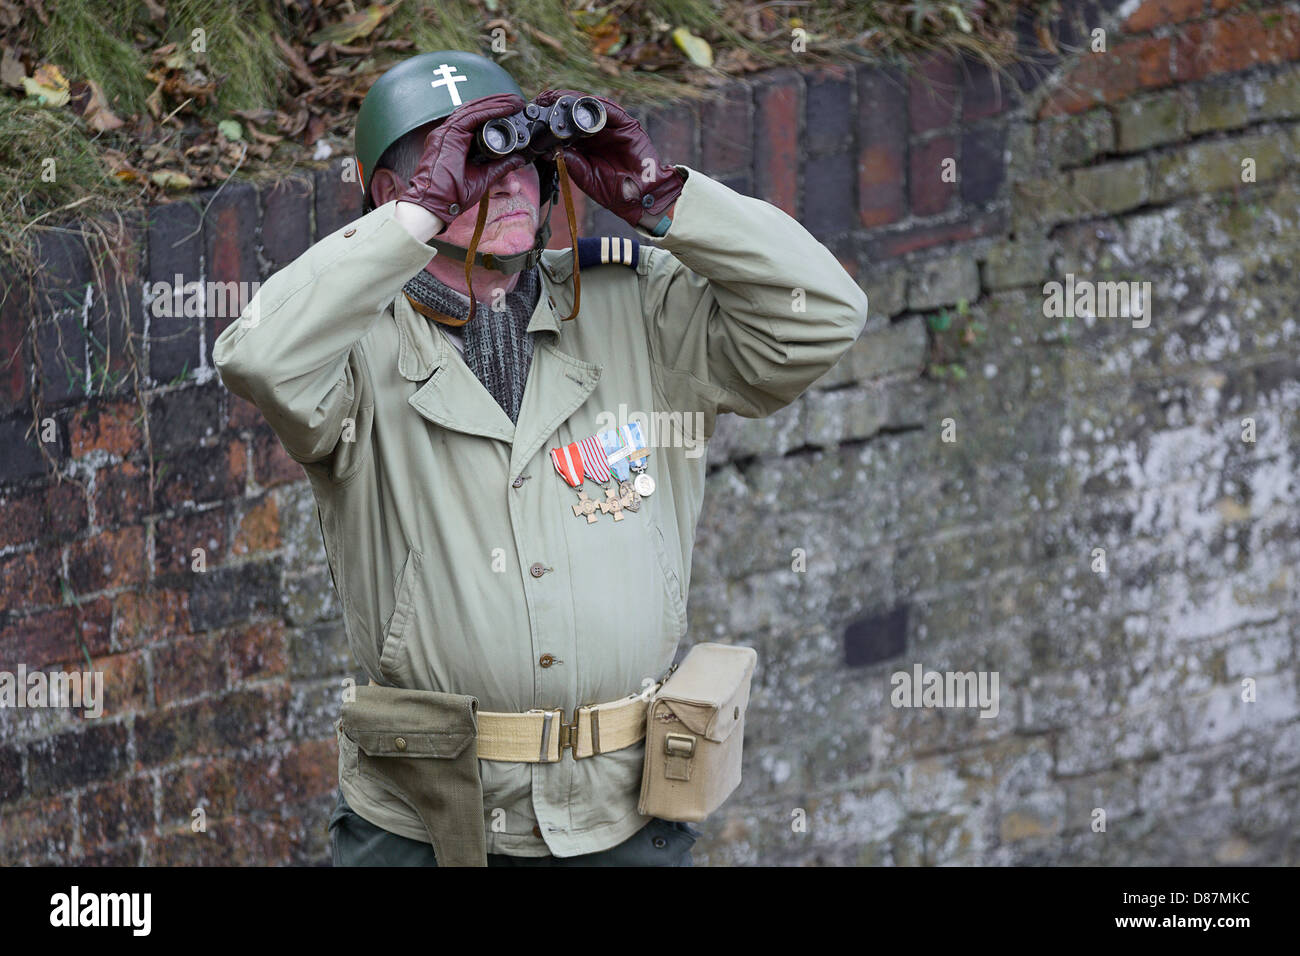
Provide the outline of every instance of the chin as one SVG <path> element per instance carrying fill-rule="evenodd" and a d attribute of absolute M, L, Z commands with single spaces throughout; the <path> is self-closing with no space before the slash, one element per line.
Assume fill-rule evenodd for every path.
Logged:
<path fill-rule="evenodd" d="M 489 244 L 482 244 L 483 251 L 490 252 L 497 255 L 508 255 L 527 251 L 532 248 L 535 237 L 536 229 L 531 220 L 523 219 L 520 223 L 508 226 L 504 232 Z"/>

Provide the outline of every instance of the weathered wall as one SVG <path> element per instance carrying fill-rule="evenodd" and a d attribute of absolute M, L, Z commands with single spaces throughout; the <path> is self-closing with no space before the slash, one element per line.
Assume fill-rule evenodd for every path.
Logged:
<path fill-rule="evenodd" d="M 870 293 L 872 321 L 850 356 L 794 406 L 766 421 L 724 420 L 709 451 L 711 479 L 695 555 L 690 638 L 750 643 L 759 649 L 742 789 L 705 827 L 698 863 L 1296 863 L 1300 734 L 1295 457 L 1300 446 L 1295 259 L 1299 252 L 1300 14 L 1293 5 L 1246 9 L 1218 0 L 1156 0 L 1112 10 L 1080 4 L 1061 41 L 1084 46 L 1078 26 L 1106 28 L 1106 51 L 1040 57 L 998 88 L 978 65 L 931 58 L 910 74 L 874 68 L 769 73 L 729 88 L 725 103 L 646 117 L 661 152 L 786 208 L 828 244 Z M 57 709 L 0 711 L 0 860 L 137 863 L 326 862 L 339 682 L 352 671 L 306 482 L 254 408 L 228 394 L 211 372 L 210 346 L 227 319 L 156 319 L 133 294 L 116 300 L 68 236 L 46 235 L 51 277 L 74 305 L 43 319 L 35 343 L 21 344 L 22 313 L 3 316 L 0 347 L 23 350 L 0 374 L 0 596 L 0 670 L 91 661 L 107 673 L 109 714 L 93 721 Z M 158 207 L 121 242 L 112 262 L 136 290 L 144 280 L 262 278 L 356 214 L 355 190 L 334 167 L 275 187 L 227 186 L 202 221 L 188 203 Z M 998 672 L 999 712 L 891 707 L 891 673 L 924 669 Z M 1148 328 L 1122 317 L 1048 318 L 1042 286 L 1070 275 L 1084 281 L 1151 281 L 1153 308 Z M 134 332 L 148 418 L 130 389 L 103 387 L 101 356 L 81 340 L 124 342 Z M 57 428 L 45 451 L 73 482 L 53 483 L 30 426 L 32 388 Z M 585 209 L 586 233 L 620 230 L 603 210 Z M 144 423 L 158 468 L 150 500 Z M 207 833 L 190 832 L 191 810 L 207 811 Z M 192 548 L 205 548 L 207 571 L 192 571 Z M 1106 832 L 1092 832 L 1094 808 L 1106 810 Z M 117 347 L 108 368 L 130 370 Z"/>

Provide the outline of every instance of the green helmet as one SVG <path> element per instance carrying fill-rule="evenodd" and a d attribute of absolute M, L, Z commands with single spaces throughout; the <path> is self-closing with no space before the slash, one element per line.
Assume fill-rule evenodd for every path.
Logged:
<path fill-rule="evenodd" d="M 378 161 L 387 148 L 407 133 L 423 125 L 446 117 L 461 105 L 482 97 L 503 93 L 523 96 L 522 90 L 506 70 L 486 57 L 463 51 L 445 50 L 418 54 L 389 69 L 373 84 L 360 107 L 355 128 L 355 146 L 359 176 L 364 194 L 368 197 L 370 180 Z"/>

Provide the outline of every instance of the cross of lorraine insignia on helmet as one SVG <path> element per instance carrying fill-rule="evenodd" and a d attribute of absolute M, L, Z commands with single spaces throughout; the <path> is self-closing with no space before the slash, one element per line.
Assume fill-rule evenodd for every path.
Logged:
<path fill-rule="evenodd" d="M 436 89 L 441 86 L 447 86 L 453 105 L 458 106 L 463 104 L 458 90 L 455 84 L 461 82 L 467 82 L 469 78 L 463 75 L 455 76 L 451 75 L 457 72 L 456 67 L 444 63 L 432 72 L 441 78 L 431 82 L 431 86 Z"/>

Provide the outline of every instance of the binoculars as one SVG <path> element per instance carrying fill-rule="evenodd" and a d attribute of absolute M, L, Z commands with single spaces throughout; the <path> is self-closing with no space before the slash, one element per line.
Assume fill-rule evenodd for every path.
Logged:
<path fill-rule="evenodd" d="M 560 96 L 550 107 L 530 103 L 521 111 L 510 116 L 488 120 L 476 132 L 469 159 L 478 163 L 485 163 L 519 152 L 530 162 L 575 139 L 588 137 L 604 128 L 608 116 L 603 104 L 593 96 Z"/>

